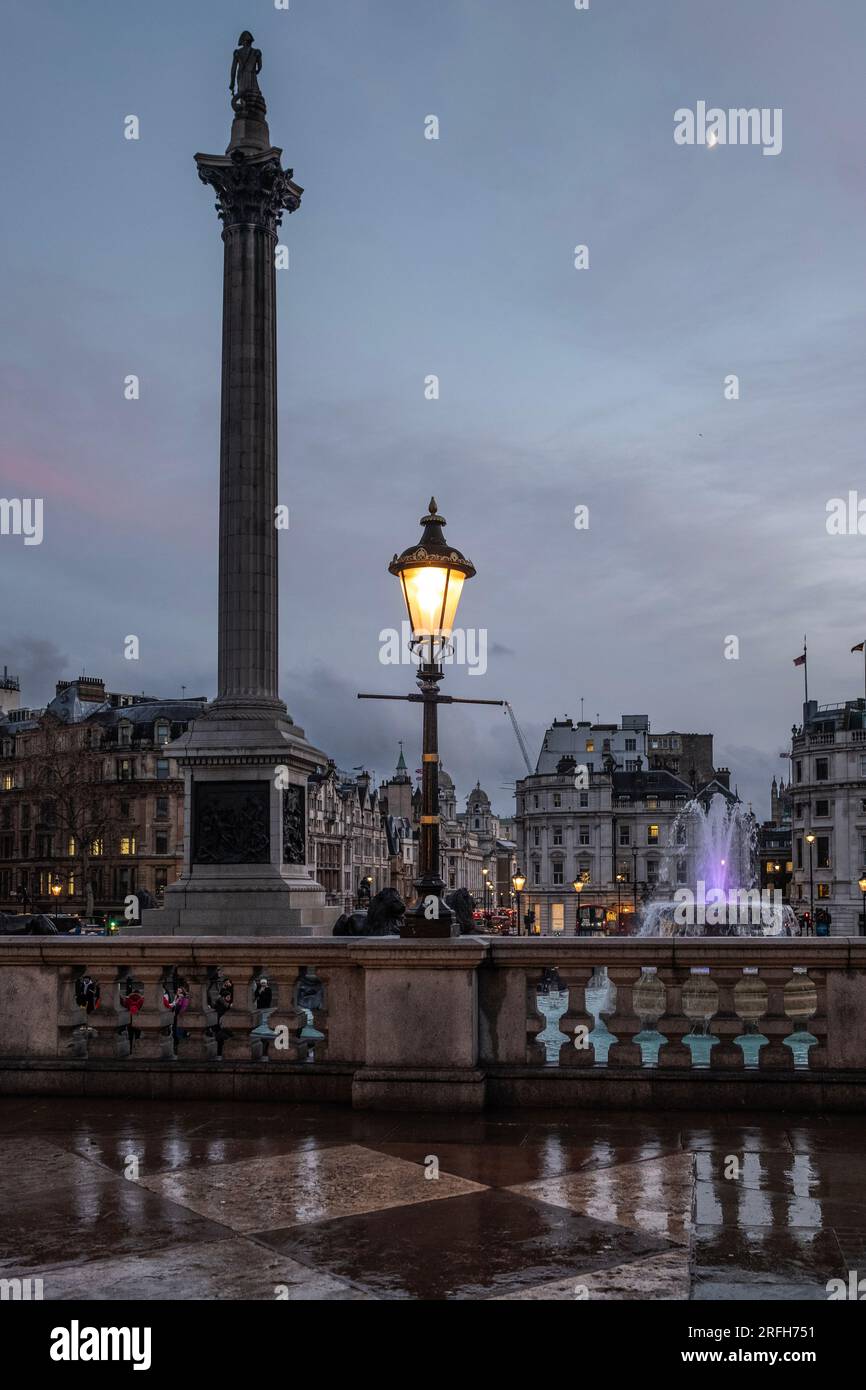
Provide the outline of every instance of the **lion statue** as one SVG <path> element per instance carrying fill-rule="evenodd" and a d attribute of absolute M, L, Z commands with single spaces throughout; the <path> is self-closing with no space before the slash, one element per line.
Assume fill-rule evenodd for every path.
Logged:
<path fill-rule="evenodd" d="M 445 903 L 453 912 L 456 918 L 461 935 L 483 931 L 483 926 L 476 925 L 473 914 L 476 907 L 476 901 L 465 887 L 461 887 L 446 894 L 444 898 Z"/>
<path fill-rule="evenodd" d="M 333 936 L 399 936 L 399 927 L 405 912 L 405 904 L 395 889 L 387 886 L 372 898 L 367 912 L 356 910 L 349 914 L 342 914 L 335 924 L 332 932 Z"/>

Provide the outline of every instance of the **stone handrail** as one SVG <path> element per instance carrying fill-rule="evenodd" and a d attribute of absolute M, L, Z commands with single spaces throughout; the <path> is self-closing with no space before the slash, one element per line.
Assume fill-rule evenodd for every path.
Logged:
<path fill-rule="evenodd" d="M 357 1106 L 469 1109 L 495 1104 L 861 1107 L 866 1099 L 866 938 L 460 938 L 447 941 L 266 937 L 0 938 L 0 1088 L 7 1093 L 273 1096 L 349 1101 Z M 76 983 L 86 973 L 100 985 L 100 1006 L 88 1014 L 76 1000 Z M 162 994 L 183 984 L 190 999 L 174 1033 Z M 233 1004 L 220 1020 L 213 1006 L 224 980 L 233 981 Z M 254 996 L 254 983 L 265 975 L 272 995 L 264 1009 Z M 132 1015 L 122 1004 L 132 987 L 144 997 L 140 1011 Z"/>

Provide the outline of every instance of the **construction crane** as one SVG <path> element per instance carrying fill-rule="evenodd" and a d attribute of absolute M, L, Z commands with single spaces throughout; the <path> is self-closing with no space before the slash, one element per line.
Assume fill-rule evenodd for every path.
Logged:
<path fill-rule="evenodd" d="M 532 776 L 534 771 L 528 752 L 525 740 L 518 724 L 511 705 L 506 701 L 504 707 L 509 717 L 525 763 L 527 771 L 527 775 Z"/>

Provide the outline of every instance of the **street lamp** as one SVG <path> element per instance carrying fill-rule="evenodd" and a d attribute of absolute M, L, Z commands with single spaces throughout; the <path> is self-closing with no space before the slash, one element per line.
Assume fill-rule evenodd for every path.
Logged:
<path fill-rule="evenodd" d="M 511 880 L 516 900 L 516 919 L 517 935 L 521 935 L 520 897 L 526 882 L 526 878 L 524 874 L 519 871 L 513 875 Z"/>
<path fill-rule="evenodd" d="M 816 837 L 814 833 L 810 832 L 804 837 L 809 845 L 810 879 L 810 921 L 809 934 L 815 934 L 814 895 L 814 865 L 813 848 Z"/>
<path fill-rule="evenodd" d="M 859 880 L 859 885 L 863 898 L 863 913 L 859 933 L 861 935 L 866 935 L 866 870 L 864 870 Z"/>
<path fill-rule="evenodd" d="M 583 879 L 579 877 L 574 880 L 572 885 L 574 890 L 577 895 L 577 930 L 579 936 L 582 928 L 582 923 L 581 900 L 580 896 L 585 885 Z"/>
<path fill-rule="evenodd" d="M 624 881 L 624 876 L 621 872 L 616 875 L 616 879 L 618 892 L 617 930 L 618 934 L 621 929 L 621 906 L 622 884 Z"/>
<path fill-rule="evenodd" d="M 452 633 L 464 581 L 477 573 L 472 563 L 444 539 L 445 518 L 438 514 L 435 498 L 431 498 L 428 512 L 419 522 L 424 528 L 420 540 L 399 555 L 395 554 L 387 569 L 400 580 L 411 629 L 410 645 L 421 657 L 417 680 L 420 693 L 407 696 L 358 696 L 362 698 L 405 699 L 423 704 L 422 795 L 419 846 L 419 876 L 415 884 L 419 899 L 406 913 L 400 935 L 407 937 L 443 937 L 452 935 L 453 912 L 441 898 L 445 885 L 440 875 L 439 802 L 438 704 L 445 703 L 503 704 L 503 701 L 466 699 L 439 694 L 438 683 L 443 679 L 442 660 Z"/>

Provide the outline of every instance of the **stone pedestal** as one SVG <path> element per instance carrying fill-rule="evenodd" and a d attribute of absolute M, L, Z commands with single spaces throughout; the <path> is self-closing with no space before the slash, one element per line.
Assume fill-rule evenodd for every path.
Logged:
<path fill-rule="evenodd" d="M 184 825 L 184 865 L 180 879 L 166 889 L 163 909 L 142 912 L 141 935 L 330 935 L 336 910 L 324 906 L 324 895 L 306 862 L 307 776 L 327 760 L 306 742 L 302 731 L 286 717 L 251 719 L 209 717 L 210 711 L 169 750 L 176 756 L 185 780 Z"/>

